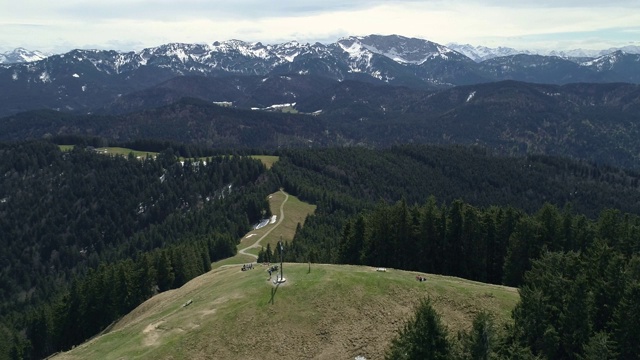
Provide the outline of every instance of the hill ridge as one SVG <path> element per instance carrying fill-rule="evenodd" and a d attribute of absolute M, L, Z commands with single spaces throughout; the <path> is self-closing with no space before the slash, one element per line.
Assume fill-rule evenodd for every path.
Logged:
<path fill-rule="evenodd" d="M 380 357 L 404 319 L 408 317 L 419 299 L 426 296 L 431 298 L 452 331 L 469 327 L 476 312 L 487 309 L 501 322 L 508 321 L 509 315 L 518 298 L 516 289 L 498 285 L 490 285 L 457 278 L 391 269 L 381 272 L 370 266 L 284 263 L 287 282 L 276 288 L 268 278 L 265 266 L 258 265 L 252 270 L 240 271 L 242 256 L 255 256 L 250 253 L 238 251 L 240 255 L 220 262 L 225 263 L 175 289 L 157 294 L 112 325 L 110 329 L 69 351 L 55 355 L 52 359 L 81 359 L 90 358 L 113 359 L 142 358 L 166 359 L 178 357 L 194 359 L 286 359 L 313 358 L 326 359 L 363 357 L 373 359 Z M 290 196 L 282 190 L 273 194 L 272 204 L 281 200 L 275 195 L 286 195 L 279 206 L 281 218 L 252 244 L 240 243 L 243 251 L 259 244 L 288 218 Z M 428 282 L 415 281 L 417 275 L 427 276 Z"/>
<path fill-rule="evenodd" d="M 54 358 L 59 359 L 99 358 L 108 359 L 133 358 L 173 358 L 177 356 L 195 359 L 223 358 L 228 359 L 252 358 L 273 359 L 319 358 L 323 359 L 364 357 L 368 359 L 379 358 L 395 333 L 420 298 L 429 296 L 452 332 L 470 327 L 473 315 L 482 310 L 488 310 L 503 323 L 517 300 L 517 289 L 496 285 L 488 285 L 457 278 L 426 274 L 427 282 L 416 282 L 414 272 L 390 269 L 386 272 L 377 272 L 375 268 L 364 266 L 313 264 L 309 273 L 307 264 L 284 263 L 288 282 L 278 288 L 273 287 L 262 270 L 240 272 L 238 267 L 218 268 L 190 281 L 181 288 L 162 293 L 148 300 L 118 322 L 111 331 Z"/>

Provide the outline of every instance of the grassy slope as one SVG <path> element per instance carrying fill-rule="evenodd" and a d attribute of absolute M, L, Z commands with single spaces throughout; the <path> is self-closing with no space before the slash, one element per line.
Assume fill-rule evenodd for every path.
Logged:
<path fill-rule="evenodd" d="M 259 160 L 264 164 L 267 169 L 270 169 L 275 162 L 279 160 L 279 156 L 263 155 L 252 155 L 251 157 L 255 159 Z"/>
<path fill-rule="evenodd" d="M 181 288 L 156 295 L 120 320 L 109 332 L 54 358 L 57 359 L 131 359 L 138 358 L 169 359 L 284 359 L 317 358 L 321 359 L 354 358 L 360 355 L 370 359 L 380 358 L 390 341 L 420 298 L 429 296 L 452 333 L 469 326 L 474 314 L 483 309 L 493 313 L 500 322 L 506 322 L 518 298 L 516 289 L 478 283 L 450 277 L 427 275 L 429 281 L 422 283 L 415 281 L 415 273 L 390 269 L 386 272 L 378 272 L 369 267 L 311 264 L 311 273 L 308 264 L 285 264 L 285 284 L 277 288 L 270 283 L 264 267 L 242 272 L 236 264 L 249 263 L 252 259 L 244 254 L 214 264 L 214 270 L 191 281 Z M 262 241 L 290 240 L 299 219 L 303 219 L 314 208 L 290 196 L 284 206 L 285 220 Z M 270 202 L 273 213 L 277 215 L 285 196 L 279 192 L 271 195 Z M 240 248 L 251 245 L 274 224 L 252 233 L 260 233 L 242 242 Z M 194 301 L 188 307 L 182 307 L 189 300 Z"/>
<path fill-rule="evenodd" d="M 160 294 L 147 301 L 116 324 L 111 331 L 64 354 L 57 355 L 56 359 L 123 359 L 142 358 L 165 359 L 295 359 L 305 358 L 336 359 L 353 358 L 360 355 L 370 359 L 380 358 L 396 331 L 421 297 L 429 296 L 451 331 L 468 327 L 474 314 L 481 310 L 487 310 L 504 321 L 517 301 L 517 291 L 512 288 L 482 284 L 455 278 L 429 275 L 427 283 L 416 282 L 414 273 L 390 269 L 386 272 L 378 272 L 368 267 L 312 264 L 310 274 L 307 264 L 285 264 L 285 285 L 275 288 L 268 280 L 263 267 L 243 272 L 236 266 L 216 269 L 193 280 L 181 288 Z M 182 307 L 189 300 L 194 301 L 190 306 Z"/>
<path fill-rule="evenodd" d="M 131 152 L 135 156 L 144 158 L 148 155 L 154 157 L 159 154 L 155 152 L 151 152 L 139 151 L 127 148 L 115 147 L 96 148 L 97 151 L 105 151 L 107 154 L 128 156 Z M 251 155 L 252 158 L 259 160 L 264 164 L 267 169 L 270 169 L 273 164 L 274 163 L 279 160 L 279 156 L 261 155 Z M 69 151 L 73 149 L 74 145 L 57 145 L 63 151 Z M 203 157 L 204 160 L 208 157 Z"/>
<path fill-rule="evenodd" d="M 270 243 L 273 250 L 275 246 L 281 239 L 289 242 L 293 240 L 298 222 L 303 226 L 307 215 L 311 214 L 315 211 L 316 206 L 301 201 L 296 197 L 290 195 L 283 208 L 285 216 L 283 221 L 277 228 L 272 231 L 261 241 L 261 245 L 265 247 Z M 240 249 L 252 244 L 275 225 L 270 224 L 263 228 L 249 232 L 242 240 L 238 247 Z M 269 195 L 269 203 L 272 214 L 280 216 L 280 207 L 285 198 L 284 192 L 277 192 Z M 247 252 L 257 255 L 261 248 L 253 248 Z"/>

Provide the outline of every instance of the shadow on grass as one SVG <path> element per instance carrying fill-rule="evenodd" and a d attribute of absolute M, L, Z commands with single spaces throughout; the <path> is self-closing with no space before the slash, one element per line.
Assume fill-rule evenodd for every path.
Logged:
<path fill-rule="evenodd" d="M 271 288 L 271 297 L 269 303 L 273 305 L 274 303 L 276 293 L 281 283 L 278 282 L 275 286 Z"/>

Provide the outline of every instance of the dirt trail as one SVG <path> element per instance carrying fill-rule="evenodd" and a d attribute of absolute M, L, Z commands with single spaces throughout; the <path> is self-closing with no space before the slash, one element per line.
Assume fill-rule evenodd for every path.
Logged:
<path fill-rule="evenodd" d="M 276 224 L 257 240 L 253 244 L 238 251 L 238 254 L 248 255 L 256 259 L 258 258 L 258 256 L 247 252 L 246 251 L 252 248 L 256 248 L 260 246 L 260 242 L 267 236 L 276 228 L 281 224 L 284 219 L 284 212 L 283 208 L 289 197 L 289 195 L 282 190 L 280 190 L 285 196 L 285 198 L 280 206 L 280 215 L 278 220 Z"/>

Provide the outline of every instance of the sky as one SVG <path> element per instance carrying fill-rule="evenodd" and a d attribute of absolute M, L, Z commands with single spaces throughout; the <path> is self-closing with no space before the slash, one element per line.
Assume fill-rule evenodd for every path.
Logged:
<path fill-rule="evenodd" d="M 430 40 L 441 44 L 456 43 L 494 47 L 507 46 L 522 50 L 570 50 L 579 48 L 598 50 L 629 45 L 640 46 L 640 1 L 636 0 L 402 0 L 307 1 L 303 0 L 237 0 L 231 1 L 194 0 L 0 0 L 0 53 L 20 47 L 60 54 L 75 49 L 109 49 L 121 51 L 139 50 L 172 42 L 193 43 L 210 43 L 232 39 L 273 44 L 296 40 L 302 43 L 332 43 L 343 37 L 374 34 L 385 35 L 393 34 Z"/>

